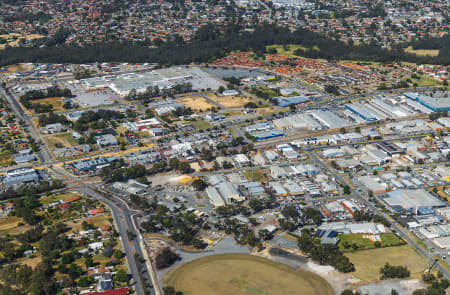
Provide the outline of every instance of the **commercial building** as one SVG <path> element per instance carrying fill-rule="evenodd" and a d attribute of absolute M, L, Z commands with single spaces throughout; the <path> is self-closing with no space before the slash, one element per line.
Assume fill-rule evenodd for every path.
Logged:
<path fill-rule="evenodd" d="M 117 157 L 98 157 L 96 158 L 84 160 L 79 161 L 68 164 L 65 165 L 65 167 L 73 170 L 78 173 L 83 172 L 94 172 L 102 168 L 107 166 L 111 163 L 117 161 Z"/>
<path fill-rule="evenodd" d="M 37 171 L 34 169 L 30 167 L 25 167 L 23 168 L 15 169 L 7 171 L 6 175 L 3 180 L 4 184 L 9 187 L 11 186 L 15 186 L 28 183 L 36 183 L 39 181 L 40 177 Z"/>
<path fill-rule="evenodd" d="M 97 145 L 101 147 L 105 147 L 109 146 L 116 145 L 118 144 L 118 140 L 112 135 L 110 134 L 107 134 L 98 136 L 95 137 Z"/>

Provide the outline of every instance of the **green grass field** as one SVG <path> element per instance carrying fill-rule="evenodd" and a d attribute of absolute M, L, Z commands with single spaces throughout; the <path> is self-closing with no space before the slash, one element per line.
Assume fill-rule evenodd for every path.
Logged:
<path fill-rule="evenodd" d="M 427 264 L 426 259 L 417 253 L 408 245 L 403 245 L 403 246 L 383 248 L 354 252 L 345 254 L 355 266 L 356 271 L 352 274 L 364 282 L 374 281 L 380 278 L 379 270 L 384 264 L 389 263 L 392 265 L 402 265 L 407 267 L 410 271 L 412 277 L 420 277 Z"/>
<path fill-rule="evenodd" d="M 203 130 L 214 127 L 214 126 L 203 120 L 198 120 L 189 122 L 190 123 L 194 126 L 200 130 Z"/>
<path fill-rule="evenodd" d="M 443 84 L 439 81 L 428 76 L 422 75 L 417 75 L 421 78 L 419 79 L 412 79 L 410 80 L 414 83 L 417 83 L 418 86 L 416 87 L 422 87 L 435 86 L 439 86 Z"/>
<path fill-rule="evenodd" d="M 293 44 L 289 44 L 288 47 L 288 49 L 286 51 L 283 47 L 283 45 L 272 45 L 266 46 L 267 51 L 268 50 L 271 49 L 275 49 L 279 55 L 282 55 L 292 57 L 299 57 L 294 53 L 297 49 L 301 49 L 305 50 L 309 49 L 305 47 L 300 45 Z M 318 47 L 316 46 L 312 48 L 318 50 Z"/>
<path fill-rule="evenodd" d="M 53 135 L 51 135 L 44 138 L 47 142 L 48 146 L 52 149 L 56 148 L 56 144 L 60 144 L 65 147 L 74 146 L 78 144 L 77 140 L 69 133 L 67 132 L 68 133 L 64 133 Z"/>
<path fill-rule="evenodd" d="M 168 273 L 164 282 L 164 286 L 172 286 L 177 290 L 183 292 L 184 295 L 227 295 L 231 294 L 236 295 L 250 295 L 267 294 L 274 295 L 297 294 L 319 295 L 324 294 L 336 294 L 331 286 L 322 278 L 313 273 L 305 271 L 296 271 L 286 265 L 281 264 L 259 257 L 243 254 L 227 254 L 204 257 L 186 264 Z"/>
<path fill-rule="evenodd" d="M 439 53 L 439 49 L 413 49 L 412 46 L 410 46 L 404 50 L 406 52 L 415 54 L 419 56 L 431 56 L 433 57 L 438 55 Z"/>
<path fill-rule="evenodd" d="M 358 249 L 362 250 L 375 249 L 376 247 L 374 242 L 367 238 L 363 238 L 363 234 L 341 234 L 338 236 L 340 240 L 339 246 L 342 252 L 349 252 L 353 251 L 352 244 L 358 244 Z M 406 243 L 394 234 L 390 233 L 385 233 L 380 235 L 381 241 L 381 247 L 400 246 Z M 345 243 L 349 246 L 348 248 L 344 247 Z"/>
<path fill-rule="evenodd" d="M 264 182 L 266 179 L 266 178 L 263 171 L 260 169 L 255 169 L 257 168 L 253 169 L 253 173 L 252 174 L 252 170 L 247 170 L 243 172 L 244 176 L 250 181 Z"/>

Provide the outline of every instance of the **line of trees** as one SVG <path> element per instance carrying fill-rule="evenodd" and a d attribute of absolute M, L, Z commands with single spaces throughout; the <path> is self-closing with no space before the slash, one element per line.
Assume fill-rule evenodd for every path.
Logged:
<path fill-rule="evenodd" d="M 307 48 L 297 50 L 296 54 L 312 58 L 366 60 L 384 62 L 406 61 L 418 63 L 449 65 L 450 61 L 449 46 L 446 40 L 439 43 L 440 49 L 438 56 L 420 56 L 405 52 L 403 48 L 406 44 L 390 49 L 385 49 L 377 45 L 363 44 L 357 45 L 349 44 L 300 28 L 293 32 L 288 28 L 270 24 L 262 24 L 252 32 L 246 31 L 241 27 L 230 29 L 226 27 L 221 30 L 214 25 L 206 25 L 199 29 L 191 42 L 186 43 L 170 40 L 155 48 L 149 48 L 145 43 L 131 42 L 101 42 L 83 47 L 76 46 L 62 45 L 47 47 L 27 47 L 7 48 L 0 52 L 0 65 L 5 65 L 23 62 L 74 63 L 81 63 L 110 61 L 121 62 L 155 62 L 161 65 L 189 64 L 193 62 L 208 62 L 224 56 L 234 50 L 246 51 L 253 50 L 257 56 L 262 56 L 266 51 L 266 46 L 273 44 L 297 44 Z M 448 40 L 449 36 L 443 36 Z"/>
<path fill-rule="evenodd" d="M 53 107 L 51 104 L 32 103 L 33 100 L 37 100 L 46 98 L 55 97 L 69 97 L 67 98 L 73 97 L 71 90 L 66 88 L 62 89 L 58 87 L 51 87 L 46 89 L 46 91 L 38 90 L 32 90 L 27 92 L 20 96 L 20 101 L 24 107 L 28 109 L 33 109 L 37 113 L 41 113 L 48 112 L 52 111 Z"/>

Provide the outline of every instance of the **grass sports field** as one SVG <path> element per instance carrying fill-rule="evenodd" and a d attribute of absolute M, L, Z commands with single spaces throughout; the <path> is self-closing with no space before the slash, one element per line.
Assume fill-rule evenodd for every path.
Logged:
<path fill-rule="evenodd" d="M 379 270 L 386 262 L 396 266 L 401 265 L 406 266 L 411 273 L 411 277 L 420 277 L 427 264 L 426 259 L 417 253 L 408 245 L 403 245 L 403 246 L 383 248 L 354 252 L 345 254 L 355 266 L 356 271 L 351 274 L 365 282 L 377 280 L 380 278 Z"/>
<path fill-rule="evenodd" d="M 186 264 L 168 273 L 164 283 L 167 286 L 173 286 L 177 291 L 181 291 L 185 295 L 227 295 L 231 294 L 236 295 L 256 295 L 260 294 L 271 295 L 298 294 L 318 295 L 335 294 L 330 285 L 322 278 L 310 272 L 304 271 L 296 271 L 288 266 L 281 264 L 259 257 L 243 254 L 225 254 L 205 257 Z"/>

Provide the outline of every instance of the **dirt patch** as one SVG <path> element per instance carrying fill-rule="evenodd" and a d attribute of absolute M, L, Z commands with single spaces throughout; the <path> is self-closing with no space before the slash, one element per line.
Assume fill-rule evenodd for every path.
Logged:
<path fill-rule="evenodd" d="M 200 96 L 187 96 L 183 97 L 176 98 L 176 101 L 183 104 L 188 108 L 191 108 L 194 112 L 197 111 L 205 111 L 214 107 L 216 107 L 215 105 L 208 101 L 204 98 Z"/>
<path fill-rule="evenodd" d="M 242 96 L 218 96 L 214 94 L 207 94 L 206 96 L 223 106 L 227 108 L 239 108 L 244 107 L 244 105 L 250 102 L 256 103 L 254 100 L 248 97 Z"/>

